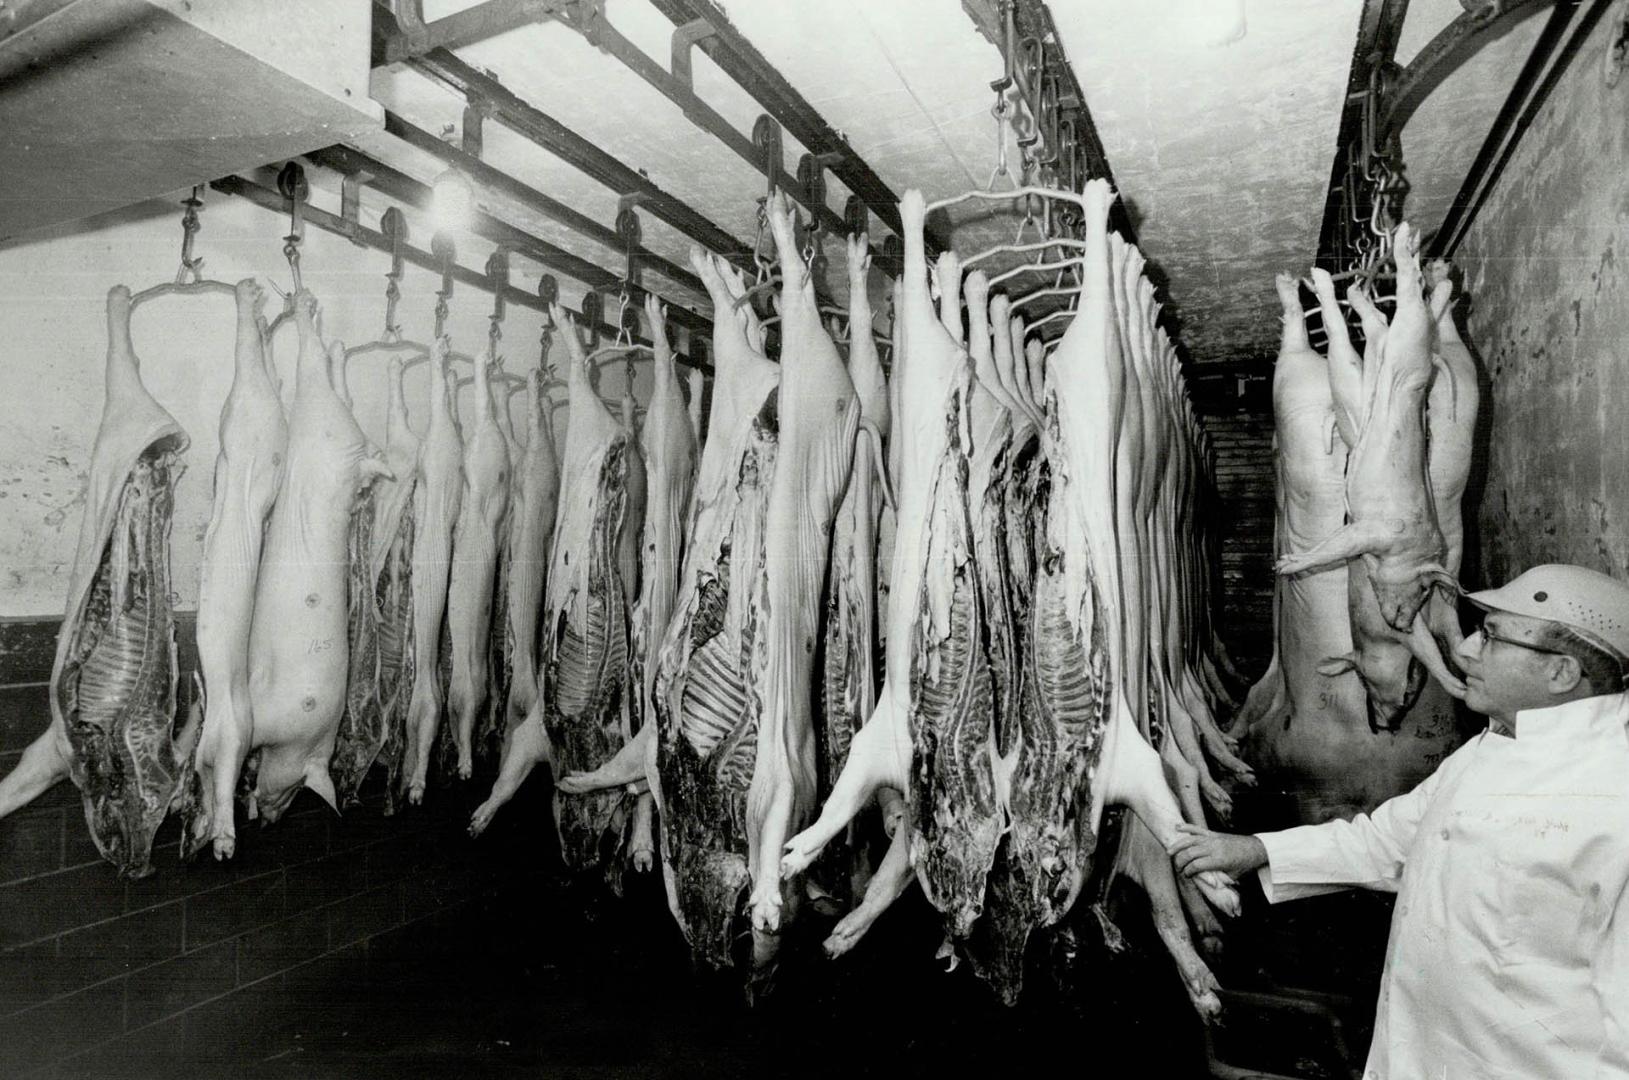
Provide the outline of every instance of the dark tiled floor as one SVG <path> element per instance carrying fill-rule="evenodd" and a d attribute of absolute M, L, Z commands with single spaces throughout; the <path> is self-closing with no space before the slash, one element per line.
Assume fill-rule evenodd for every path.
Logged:
<path fill-rule="evenodd" d="M 333 966 L 303 992 L 311 997 L 270 1060 L 234 1063 L 234 1072 L 261 1080 L 379 1077 L 800 1077 L 1007 1074 L 1074 1058 L 1082 1068 L 1132 1049 L 1149 1076 L 1202 1076 L 1199 1031 L 1185 1000 L 1155 955 L 1097 956 L 1069 993 L 1039 986 L 1016 1010 L 1000 1007 L 964 966 L 948 975 L 934 959 L 936 931 L 914 895 L 875 928 L 873 939 L 842 963 L 827 962 L 810 941 L 785 962 L 775 993 L 748 1009 L 735 979 L 693 973 L 655 882 L 646 878 L 621 901 L 585 897 L 542 880 L 508 892 L 440 925 L 370 943 L 368 962 Z"/>

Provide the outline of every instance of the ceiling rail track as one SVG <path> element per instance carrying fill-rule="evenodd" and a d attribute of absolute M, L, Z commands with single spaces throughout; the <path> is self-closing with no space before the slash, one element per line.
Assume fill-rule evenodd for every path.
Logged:
<path fill-rule="evenodd" d="M 330 213 L 304 203 L 301 208 L 303 222 L 386 254 L 397 253 L 406 261 L 437 274 L 449 272 L 454 280 L 481 290 L 492 291 L 495 283 L 487 273 L 454 262 L 446 266 L 435 253 L 392 238 L 384 232 L 372 229 L 349 217 Z M 289 200 L 282 192 L 238 175 L 230 175 L 212 181 L 210 187 L 225 194 L 236 196 L 278 214 L 288 213 Z M 538 296 L 506 284 L 498 290 L 506 303 L 547 314 L 549 305 Z M 591 310 L 571 312 L 580 327 L 612 339 L 623 329 L 604 320 L 602 315 Z M 677 361 L 711 375 L 711 366 L 696 360 L 684 353 L 676 351 Z M 682 316 L 670 307 L 669 314 L 676 325 L 683 325 Z M 635 344 L 649 344 L 648 339 L 634 335 Z M 517 245 L 512 250 L 532 256 Z"/>

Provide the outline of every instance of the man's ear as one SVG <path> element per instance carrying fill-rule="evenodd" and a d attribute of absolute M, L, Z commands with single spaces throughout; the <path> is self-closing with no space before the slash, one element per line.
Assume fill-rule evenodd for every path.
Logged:
<path fill-rule="evenodd" d="M 1558 695 L 1569 693 L 1581 684 L 1583 677 L 1582 665 L 1578 659 L 1569 655 L 1557 655 L 1553 660 L 1549 682 L 1551 692 Z"/>

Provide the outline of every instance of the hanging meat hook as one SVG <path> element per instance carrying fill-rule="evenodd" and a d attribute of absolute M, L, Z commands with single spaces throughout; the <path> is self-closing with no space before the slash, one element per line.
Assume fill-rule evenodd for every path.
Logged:
<path fill-rule="evenodd" d="M 219 293 L 235 296 L 235 286 L 225 282 L 203 279 L 202 272 L 203 258 L 192 256 L 194 237 L 201 227 L 197 211 L 202 205 L 202 186 L 194 186 L 191 194 L 183 203 L 183 237 L 180 268 L 173 280 L 144 290 L 131 297 L 130 305 L 132 310 L 147 301 L 162 295 L 204 293 Z"/>
<path fill-rule="evenodd" d="M 303 211 L 304 203 L 309 197 L 309 185 L 303 167 L 291 160 L 281 170 L 277 178 L 278 189 L 289 202 L 290 218 L 290 232 L 285 238 L 283 253 L 291 271 L 294 294 L 303 289 L 300 264 L 300 247 L 304 238 L 304 226 Z"/>

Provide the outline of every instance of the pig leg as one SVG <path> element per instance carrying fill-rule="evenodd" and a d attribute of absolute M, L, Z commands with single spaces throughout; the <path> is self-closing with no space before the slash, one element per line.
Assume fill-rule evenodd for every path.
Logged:
<path fill-rule="evenodd" d="M 828 957 L 837 958 L 850 951 L 883 912 L 902 895 L 914 876 L 909 857 L 910 830 L 896 825 L 887 853 L 866 888 L 861 903 L 840 921 L 822 945 Z"/>
<path fill-rule="evenodd" d="M 788 842 L 780 863 L 782 879 L 789 878 L 804 871 L 830 841 L 836 837 L 859 812 L 877 788 L 884 785 L 902 789 L 906 786 L 910 755 L 908 735 L 897 730 L 891 694 L 885 692 L 880 697 L 872 717 L 853 737 L 849 756 L 816 822 Z"/>
<path fill-rule="evenodd" d="M 469 828 L 470 836 L 479 836 L 488 826 L 498 810 L 512 798 L 538 763 L 550 760 L 551 755 L 547 737 L 542 725 L 540 707 L 538 705 L 506 738 L 500 765 L 500 772 L 489 798 L 474 811 Z"/>
<path fill-rule="evenodd" d="M 633 824 L 629 848 L 632 864 L 635 870 L 642 873 L 650 871 L 654 864 L 655 849 L 653 825 L 653 800 L 648 788 L 636 798 Z"/>
<path fill-rule="evenodd" d="M 1306 551 L 1283 555 L 1277 562 L 1276 572 L 1281 575 L 1291 575 L 1303 572 L 1328 569 L 1341 565 L 1362 554 L 1380 551 L 1394 531 L 1387 519 L 1371 519 L 1349 524 Z"/>
<path fill-rule="evenodd" d="M 1127 823 L 1130 850 L 1125 873 L 1142 888 L 1148 899 L 1155 928 L 1177 967 L 1195 1009 L 1205 1020 L 1214 1019 L 1220 1014 L 1219 983 L 1196 950 L 1185 919 L 1172 864 L 1145 825 L 1134 820 Z"/>
<path fill-rule="evenodd" d="M 1159 757 L 1124 716 L 1118 713 L 1114 723 L 1122 727 L 1113 742 L 1113 759 L 1108 762 L 1106 801 L 1128 806 L 1149 829 L 1162 846 L 1168 849 L 1180 835 L 1177 827 L 1183 820 L 1180 809 L 1165 780 Z M 1236 887 L 1224 873 L 1208 871 L 1197 876 L 1197 884 L 1208 900 L 1225 914 L 1236 916 L 1241 908 Z"/>
<path fill-rule="evenodd" d="M 646 777 L 646 759 L 654 747 L 655 726 L 647 723 L 635 736 L 623 745 L 614 756 L 592 771 L 573 771 L 558 781 L 557 788 L 565 794 L 584 794 L 632 784 Z"/>
<path fill-rule="evenodd" d="M 32 801 L 55 784 L 69 776 L 70 751 L 65 731 L 60 723 L 53 721 L 42 734 L 25 749 L 18 764 L 0 783 L 0 818 L 9 815 Z"/>
<path fill-rule="evenodd" d="M 1449 669 L 1422 611 L 1416 615 L 1408 641 L 1411 652 L 1442 685 L 1451 696 L 1463 700 L 1467 692 L 1466 684 Z"/>

